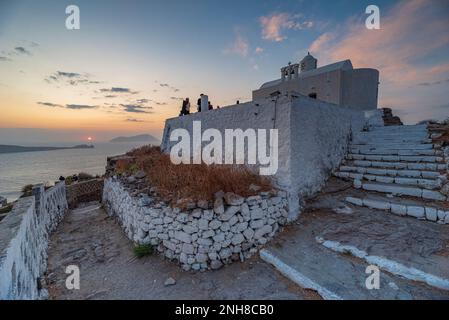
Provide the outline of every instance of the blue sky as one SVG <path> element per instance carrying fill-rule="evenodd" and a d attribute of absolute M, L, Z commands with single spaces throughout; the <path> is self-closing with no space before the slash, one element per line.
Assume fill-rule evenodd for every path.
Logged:
<path fill-rule="evenodd" d="M 373 67 L 381 70 L 380 106 L 392 107 L 407 122 L 411 123 L 428 118 L 441 118 L 449 114 L 449 21 L 449 2 L 416 0 L 405 1 L 136 1 L 91 0 L 87 1 L 17 1 L 0 0 L 0 110 L 4 116 L 0 119 L 0 128 L 33 128 L 58 132 L 67 139 L 78 140 L 90 135 L 100 140 L 116 135 L 148 132 L 160 136 L 166 118 L 176 116 L 179 111 L 180 98 L 189 97 L 194 100 L 201 92 L 207 93 L 214 105 L 228 105 L 238 100 L 250 100 L 251 91 L 265 82 L 278 77 L 280 67 L 299 60 L 310 50 L 318 59 L 320 65 L 348 58 L 352 60 L 354 67 Z M 381 31 L 368 30 L 364 27 L 365 7 L 375 3 L 381 10 Z M 81 15 L 81 29 L 68 31 L 65 27 L 65 7 L 71 4 L 79 5 Z M 129 89 L 119 93 L 111 88 Z"/>

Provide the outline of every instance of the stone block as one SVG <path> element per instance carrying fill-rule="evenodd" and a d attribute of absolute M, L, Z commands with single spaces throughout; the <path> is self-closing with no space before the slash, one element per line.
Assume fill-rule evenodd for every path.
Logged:
<path fill-rule="evenodd" d="M 424 207 L 418 206 L 407 206 L 407 215 L 412 216 L 418 218 L 424 218 L 425 216 L 425 211 Z"/>

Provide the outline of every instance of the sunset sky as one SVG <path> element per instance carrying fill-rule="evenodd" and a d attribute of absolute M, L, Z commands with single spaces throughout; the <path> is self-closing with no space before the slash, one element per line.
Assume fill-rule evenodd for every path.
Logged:
<path fill-rule="evenodd" d="M 160 138 L 165 119 L 178 115 L 182 98 L 189 97 L 195 101 L 200 93 L 207 93 L 212 104 L 223 106 L 250 99 L 252 90 L 258 88 L 262 83 L 279 77 L 279 69 L 290 61 L 297 62 L 309 51 L 317 58 L 319 66 L 345 59 L 351 59 L 354 67 L 372 67 L 380 70 L 379 106 L 391 107 L 407 124 L 430 118 L 439 119 L 449 116 L 449 1 L 434 0 L 384 1 L 213 1 L 136 1 L 95 0 L 83 1 L 42 0 L 36 1 L 0 0 L 0 143 L 30 143 L 48 141 L 86 141 L 90 135 L 97 142 L 119 135 L 150 133 Z M 381 30 L 365 29 L 365 7 L 370 4 L 379 5 L 381 15 Z M 65 8 L 71 4 L 79 5 L 81 15 L 81 30 L 67 30 Z"/>

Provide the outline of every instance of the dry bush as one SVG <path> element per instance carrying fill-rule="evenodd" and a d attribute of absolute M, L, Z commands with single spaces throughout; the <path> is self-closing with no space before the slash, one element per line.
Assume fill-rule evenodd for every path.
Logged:
<path fill-rule="evenodd" d="M 78 180 L 83 181 L 89 180 L 95 178 L 92 175 L 84 172 L 80 172 L 78 175 Z"/>
<path fill-rule="evenodd" d="M 228 165 L 184 164 L 176 165 L 171 162 L 169 155 L 162 153 L 159 147 L 146 146 L 131 151 L 127 154 L 135 158 L 135 163 L 139 169 L 145 172 L 151 185 L 157 187 L 158 193 L 163 197 L 170 201 L 175 202 L 180 199 L 189 199 L 193 201 L 202 200 L 212 200 L 216 192 L 220 191 L 229 192 L 233 192 L 242 196 L 249 196 L 255 194 L 255 190 L 250 190 L 250 185 L 255 185 L 261 188 L 259 191 L 268 191 L 272 189 L 270 180 L 265 177 L 257 175 L 249 170 L 246 166 L 240 165 Z M 131 164 L 127 163 L 128 169 Z M 124 163 L 119 165 L 123 167 Z"/>

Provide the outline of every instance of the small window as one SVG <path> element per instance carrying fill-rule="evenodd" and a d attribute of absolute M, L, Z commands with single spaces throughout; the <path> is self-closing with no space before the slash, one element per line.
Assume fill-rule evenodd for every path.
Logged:
<path fill-rule="evenodd" d="M 317 99 L 317 94 L 315 93 L 311 93 L 308 95 L 310 98 Z"/>

